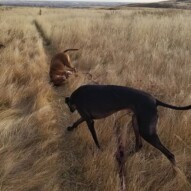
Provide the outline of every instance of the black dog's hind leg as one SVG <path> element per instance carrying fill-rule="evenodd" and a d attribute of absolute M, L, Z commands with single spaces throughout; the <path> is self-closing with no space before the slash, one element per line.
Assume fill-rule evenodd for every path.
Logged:
<path fill-rule="evenodd" d="M 147 116 L 143 116 L 148 118 L 146 119 L 148 120 L 141 119 L 137 122 L 141 122 L 139 123 L 140 133 L 141 135 L 145 140 L 156 148 L 160 150 L 170 161 L 173 165 L 176 165 L 175 158 L 173 154 L 166 148 L 164 146 L 161 142 L 156 132 L 156 128 L 158 117 L 157 115 L 152 115 Z"/>
<path fill-rule="evenodd" d="M 132 123 L 135 135 L 136 143 L 135 148 L 135 152 L 137 152 L 141 149 L 142 145 L 142 142 L 141 137 L 139 131 L 139 127 L 137 121 L 137 119 L 135 115 L 133 115 L 132 119 Z"/>
<path fill-rule="evenodd" d="M 149 136 L 147 135 L 143 137 L 144 139 L 156 148 L 160 150 L 169 160 L 173 165 L 176 165 L 176 163 L 174 155 L 165 147 L 164 146 L 161 142 L 157 134 L 152 134 L 154 135 L 149 135 Z"/>
<path fill-rule="evenodd" d="M 96 132 L 94 128 L 94 121 L 90 119 L 89 119 L 85 121 L 87 122 L 87 124 L 93 138 L 95 143 L 100 150 L 100 146 L 97 138 Z"/>
<path fill-rule="evenodd" d="M 77 120 L 73 125 L 68 127 L 67 129 L 68 131 L 72 131 L 74 129 L 80 124 L 85 121 L 83 118 L 81 118 Z"/>

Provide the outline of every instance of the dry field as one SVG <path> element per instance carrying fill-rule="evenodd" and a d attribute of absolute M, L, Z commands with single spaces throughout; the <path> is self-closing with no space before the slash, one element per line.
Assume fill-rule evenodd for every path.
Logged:
<path fill-rule="evenodd" d="M 134 87 L 147 91 L 156 96 L 159 100 L 176 105 L 191 105 L 191 15 L 190 11 L 175 10 L 129 9 L 120 11 L 75 9 L 53 9 L 43 8 L 40 16 L 38 8 L 10 8 L 0 7 L 0 43 L 5 44 L 6 48 L 0 50 L 0 191 L 114 191 L 121 190 L 117 163 L 115 159 L 115 155 L 117 148 L 116 128 L 115 121 L 123 114 L 120 112 L 105 119 L 99 120 L 95 124 L 102 150 L 97 149 L 85 124 L 81 125 L 78 129 L 71 133 L 66 131 L 66 127 L 71 124 L 79 117 L 77 113 L 71 114 L 64 103 L 64 97 L 68 96 L 78 87 L 83 84 L 92 84 L 96 82 L 100 84 L 114 84 Z M 157 150 L 145 142 L 141 151 L 135 154 L 130 154 L 134 147 L 134 136 L 131 121 L 131 115 L 121 118 L 118 124 L 126 146 L 125 182 L 127 191 L 191 191 L 191 111 L 176 111 L 159 107 L 160 120 L 158 124 L 158 130 L 162 143 L 175 154 L 177 162 L 177 168 L 175 172 L 168 160 Z M 68 48 L 80 48 L 78 52 L 69 53 L 79 72 L 77 76 L 72 76 L 63 87 L 55 88 L 50 85 L 48 74 L 50 59 L 53 54 Z"/>

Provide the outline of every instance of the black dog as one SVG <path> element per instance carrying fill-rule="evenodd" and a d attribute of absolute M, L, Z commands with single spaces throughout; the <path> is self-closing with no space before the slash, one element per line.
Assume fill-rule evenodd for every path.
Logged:
<path fill-rule="evenodd" d="M 145 140 L 158 149 L 175 165 L 175 159 L 173 154 L 169 150 L 164 147 L 160 141 L 156 131 L 157 119 L 158 119 L 157 110 L 157 106 L 161 106 L 177 110 L 186 110 L 191 109 L 191 105 L 183 107 L 179 107 L 170 105 L 162 102 L 156 99 L 148 93 L 135 89 L 127 87 L 111 85 L 86 85 L 80 87 L 72 93 L 71 97 L 66 97 L 65 102 L 69 107 L 71 112 L 78 111 L 81 116 L 81 118 L 75 122 L 72 126 L 67 128 L 70 132 L 85 120 L 94 140 L 98 148 L 100 148 L 94 127 L 94 123 L 93 119 L 97 119 L 104 118 L 120 110 L 126 109 L 130 109 L 134 113 L 133 120 L 133 126 L 135 134 L 136 140 L 136 151 L 138 151 L 142 146 L 141 138 L 142 136 Z"/>

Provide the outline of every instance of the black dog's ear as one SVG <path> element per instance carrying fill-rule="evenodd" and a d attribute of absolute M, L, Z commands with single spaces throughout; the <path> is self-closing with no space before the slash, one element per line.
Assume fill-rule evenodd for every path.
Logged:
<path fill-rule="evenodd" d="M 71 112 L 74 112 L 76 110 L 75 106 L 71 104 L 70 97 L 66 97 L 65 100 L 65 102 L 68 106 Z"/>
<path fill-rule="evenodd" d="M 65 99 L 65 103 L 67 103 L 67 105 L 70 101 L 70 97 L 66 97 Z"/>

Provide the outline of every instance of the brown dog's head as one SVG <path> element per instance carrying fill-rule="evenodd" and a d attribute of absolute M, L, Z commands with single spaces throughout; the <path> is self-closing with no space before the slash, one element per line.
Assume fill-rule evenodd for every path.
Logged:
<path fill-rule="evenodd" d="M 53 78 L 52 76 L 51 81 L 54 85 L 55 86 L 61 86 L 66 79 L 67 79 L 66 76 L 60 75 L 53 75 Z"/>
<path fill-rule="evenodd" d="M 51 77 L 51 83 L 52 81 L 54 85 L 57 86 L 61 86 L 69 77 L 72 73 L 71 71 L 63 71 L 65 72 L 61 72 L 61 74 L 52 74 Z M 57 72 L 59 72 L 58 70 Z"/>
<path fill-rule="evenodd" d="M 72 76 L 72 72 L 68 70 L 69 71 L 64 71 L 64 75 L 66 76 L 67 79 L 71 74 Z"/>

